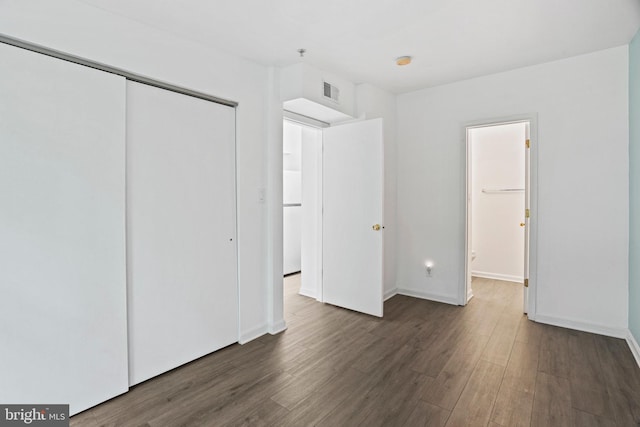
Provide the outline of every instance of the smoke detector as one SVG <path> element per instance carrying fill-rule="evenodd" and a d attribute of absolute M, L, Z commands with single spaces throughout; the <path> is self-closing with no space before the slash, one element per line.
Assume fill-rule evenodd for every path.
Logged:
<path fill-rule="evenodd" d="M 399 66 L 404 66 L 410 64 L 412 60 L 412 57 L 410 56 L 401 56 L 397 58 L 396 59 L 396 64 Z"/>

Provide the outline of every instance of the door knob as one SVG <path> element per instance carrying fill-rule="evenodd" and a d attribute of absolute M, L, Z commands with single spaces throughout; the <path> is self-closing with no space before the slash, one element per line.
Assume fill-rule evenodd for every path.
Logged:
<path fill-rule="evenodd" d="M 380 224 L 376 224 L 372 226 L 372 229 L 376 231 L 379 231 L 381 228 Z"/>
<path fill-rule="evenodd" d="M 520 224 L 521 227 L 524 227 L 525 225 L 524 221 L 523 223 L 522 221 Z"/>

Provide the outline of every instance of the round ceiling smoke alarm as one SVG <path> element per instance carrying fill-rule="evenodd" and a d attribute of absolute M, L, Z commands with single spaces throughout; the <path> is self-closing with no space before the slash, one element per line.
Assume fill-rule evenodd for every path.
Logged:
<path fill-rule="evenodd" d="M 410 64 L 412 60 L 412 57 L 410 56 L 401 56 L 396 59 L 396 63 L 398 66 L 402 66 Z"/>

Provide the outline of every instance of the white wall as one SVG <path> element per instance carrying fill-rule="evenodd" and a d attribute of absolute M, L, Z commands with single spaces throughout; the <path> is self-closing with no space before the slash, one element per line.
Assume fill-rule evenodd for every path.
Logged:
<path fill-rule="evenodd" d="M 524 229 L 519 224 L 524 222 L 525 148 L 526 131 L 524 122 L 505 125 L 475 128 L 470 130 L 469 134 L 471 158 L 471 203 L 472 229 L 471 246 L 476 255 L 471 264 L 473 276 L 522 282 L 524 271 Z M 497 189 L 523 189 L 516 192 L 493 192 Z"/>
<path fill-rule="evenodd" d="M 396 209 L 397 201 L 397 146 L 396 142 L 397 128 L 397 119 L 396 96 L 372 85 L 364 83 L 356 86 L 356 116 L 368 119 L 383 118 L 384 156 L 384 278 L 384 293 L 386 297 L 393 295 L 396 289 L 396 261 L 397 215 Z"/>
<path fill-rule="evenodd" d="M 266 187 L 267 135 L 278 133 L 277 129 L 270 133 L 266 117 L 277 117 L 276 113 L 269 115 L 269 85 L 278 79 L 272 78 L 266 68 L 218 50 L 185 40 L 156 29 L 72 0 L 49 1 L 43 0 L 22 1 L 8 0 L 0 3 L 0 33 L 124 69 L 156 79 L 179 85 L 238 102 L 237 115 L 237 165 L 240 314 L 240 336 L 245 340 L 267 332 L 268 326 L 282 320 L 282 304 L 267 303 L 272 284 L 268 276 L 266 237 L 266 207 L 272 200 L 260 204 L 257 189 Z M 278 199 L 277 206 L 281 217 L 281 203 Z M 281 152 L 274 153 L 281 158 Z"/>
<path fill-rule="evenodd" d="M 321 130 L 301 125 L 302 141 L 302 259 L 302 276 L 300 293 L 310 297 L 321 299 L 322 285 L 322 216 L 321 212 L 322 202 L 322 135 Z"/>
<path fill-rule="evenodd" d="M 354 96 L 355 85 L 351 82 L 334 74 L 313 67 L 302 62 L 282 69 L 282 82 L 281 91 L 282 101 L 288 101 L 294 99 L 303 98 L 325 106 L 350 116 L 355 116 L 355 94 Z M 330 83 L 340 90 L 338 103 L 331 99 L 324 97 L 324 82 Z M 317 118 L 314 115 L 309 117 Z"/>
<path fill-rule="evenodd" d="M 283 142 L 282 147 L 283 157 L 283 204 L 301 203 L 301 193 L 302 189 L 301 184 L 302 152 L 302 128 L 293 123 L 284 120 L 283 131 Z"/>
<path fill-rule="evenodd" d="M 459 286 L 464 279 L 464 175 L 465 153 L 463 128 L 468 122 L 528 113 L 538 113 L 538 218 L 531 219 L 537 230 L 537 320 L 619 335 L 627 326 L 628 273 L 628 49 L 623 46 L 576 57 L 400 95 L 398 102 L 398 287 L 410 293 L 455 302 L 460 299 Z M 432 278 L 426 278 L 423 265 L 426 258 L 434 258 L 435 264 Z"/>
<path fill-rule="evenodd" d="M 302 139 L 302 130 L 301 126 L 288 121 L 283 121 L 283 171 L 301 171 L 301 159 L 302 153 L 301 149 Z"/>
<path fill-rule="evenodd" d="M 629 333 L 628 342 L 636 344 L 631 346 L 635 351 L 636 360 L 640 365 L 640 349 L 637 344 L 640 340 L 640 31 L 638 31 L 630 43 L 629 48 L 629 125 L 630 129 L 629 140 L 629 160 L 630 168 L 629 172 L 630 192 L 630 236 L 629 265 L 630 269 L 629 280 Z"/>
<path fill-rule="evenodd" d="M 302 200 L 302 176 L 301 172 L 302 140 L 302 128 L 290 122 L 284 121 L 283 130 L 283 204 L 287 205 L 294 204 L 300 204 Z M 289 274 L 301 271 L 301 257 L 302 249 L 301 245 L 302 221 L 302 206 L 284 206 L 283 211 L 283 274 Z"/>

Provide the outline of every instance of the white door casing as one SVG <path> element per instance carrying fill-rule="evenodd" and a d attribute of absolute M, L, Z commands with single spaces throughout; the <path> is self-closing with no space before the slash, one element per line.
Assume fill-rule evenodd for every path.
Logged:
<path fill-rule="evenodd" d="M 530 186 L 531 181 L 530 176 L 530 122 L 526 122 L 525 127 L 525 141 L 523 142 L 525 145 L 525 164 L 524 168 L 525 172 L 525 200 L 524 225 L 524 280 L 525 285 L 524 290 L 523 307 L 523 311 L 526 315 L 529 313 L 529 262 L 530 258 L 529 254 L 530 248 L 530 213 L 531 209 L 530 196 L 531 191 Z"/>

